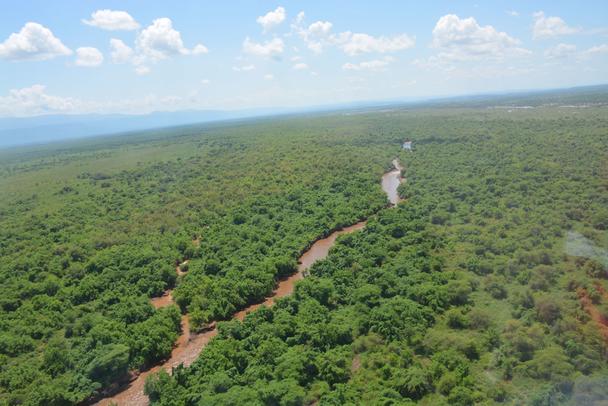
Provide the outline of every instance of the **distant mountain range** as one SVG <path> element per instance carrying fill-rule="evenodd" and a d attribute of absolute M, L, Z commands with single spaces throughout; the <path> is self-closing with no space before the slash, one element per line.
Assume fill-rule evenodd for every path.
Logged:
<path fill-rule="evenodd" d="M 103 114 L 69 115 L 48 115 L 19 118 L 0 118 L 0 147 L 44 143 L 53 141 L 87 137 L 100 135 L 190 124 L 261 116 L 276 113 L 276 109 L 252 109 L 250 110 L 228 111 L 219 111 L 207 110 L 195 111 L 155 112 L 143 115 Z"/>
<path fill-rule="evenodd" d="M 608 103 L 608 85 L 599 85 L 562 89 L 558 89 L 470 95 L 466 96 L 424 99 L 405 99 L 374 101 L 367 101 L 301 108 L 271 108 L 236 110 L 191 110 L 171 112 L 155 112 L 143 115 L 102 114 L 70 115 L 48 115 L 19 118 L 0 118 L 0 148 L 22 145 L 47 143 L 55 141 L 158 128 L 200 123 L 286 114 L 339 111 L 344 110 L 371 110 L 393 106 L 405 108 L 443 105 L 448 106 L 461 105 L 465 107 L 477 107 L 485 105 L 505 106 L 510 105 L 536 105 L 554 103 L 570 104 L 587 103 Z"/>

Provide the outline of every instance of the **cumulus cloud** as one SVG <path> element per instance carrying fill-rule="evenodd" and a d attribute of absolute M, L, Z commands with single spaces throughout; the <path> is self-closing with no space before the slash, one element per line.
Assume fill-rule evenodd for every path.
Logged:
<path fill-rule="evenodd" d="M 292 30 L 298 34 L 306 44 L 309 49 L 316 53 L 321 53 L 325 47 L 332 46 L 336 46 L 343 50 L 348 55 L 353 56 L 366 53 L 386 53 L 400 51 L 413 47 L 415 44 L 415 39 L 405 34 L 401 34 L 390 37 L 384 36 L 377 37 L 364 33 L 355 33 L 348 31 L 336 34 L 332 34 L 333 23 L 326 21 L 316 21 L 307 26 L 302 25 L 304 16 L 302 14 L 302 19 L 298 18 L 292 26 Z"/>
<path fill-rule="evenodd" d="M 558 59 L 565 58 L 574 54 L 575 54 L 577 49 L 575 45 L 569 44 L 560 43 L 560 44 L 546 50 L 544 54 L 547 58 L 554 59 Z"/>
<path fill-rule="evenodd" d="M 136 30 L 140 26 L 130 14 L 125 11 L 120 11 L 105 9 L 95 11 L 91 15 L 91 19 L 87 20 L 83 19 L 82 22 L 85 24 L 107 30 Z"/>
<path fill-rule="evenodd" d="M 125 44 L 122 40 L 114 38 L 110 40 L 111 57 L 114 63 L 132 63 L 135 67 L 135 72 L 139 75 L 144 75 L 149 73 L 150 69 L 149 65 L 176 55 L 196 55 L 205 54 L 209 52 L 207 47 L 202 44 L 197 44 L 191 49 L 185 48 L 180 32 L 173 28 L 172 21 L 168 18 L 160 18 L 153 21 L 153 23 L 137 34 L 135 42 L 135 49 Z"/>
<path fill-rule="evenodd" d="M 154 20 L 151 24 L 139 33 L 136 39 L 136 46 L 139 53 L 146 58 L 155 61 L 165 59 L 171 56 L 178 55 L 200 54 L 208 52 L 207 48 L 201 44 L 196 45 L 192 51 L 186 48 L 182 40 L 180 32 L 173 28 L 171 19 L 167 18 L 159 18 Z"/>
<path fill-rule="evenodd" d="M 319 54 L 329 42 L 329 37 L 332 27 L 332 23 L 327 21 L 317 21 L 304 28 L 296 25 L 295 28 L 300 36 L 304 41 L 309 49 Z"/>
<path fill-rule="evenodd" d="M 316 21 L 308 26 L 307 32 L 309 35 L 324 36 L 328 35 L 332 28 L 332 23 L 328 21 Z"/>
<path fill-rule="evenodd" d="M 546 16 L 542 10 L 533 14 L 534 19 L 533 32 L 533 38 L 536 39 L 550 38 L 565 35 L 572 34 L 581 31 L 577 28 L 571 27 L 561 18 L 556 16 Z"/>
<path fill-rule="evenodd" d="M 274 75 L 270 74 L 266 74 L 265 76 L 264 74 L 264 80 L 270 81 L 274 79 Z"/>
<path fill-rule="evenodd" d="M 468 60 L 482 58 L 503 58 L 507 56 L 519 56 L 532 53 L 519 46 L 521 42 L 504 32 L 499 32 L 491 25 L 481 27 L 473 17 L 462 19 L 456 15 L 449 14 L 440 18 L 433 30 L 432 47 L 440 50 L 439 59 L 448 60 Z"/>
<path fill-rule="evenodd" d="M 210 84 L 212 82 L 208 79 L 202 79 L 201 82 L 201 84 L 205 85 L 205 86 Z"/>
<path fill-rule="evenodd" d="M 283 40 L 279 38 L 275 38 L 269 41 L 262 43 L 258 43 L 251 41 L 248 36 L 243 43 L 243 52 L 253 55 L 258 56 L 270 57 L 278 55 L 284 52 L 284 44 Z"/>
<path fill-rule="evenodd" d="M 46 86 L 38 84 L 32 85 L 34 86 L 18 89 L 12 89 L 7 96 L 0 96 L 0 116 L 21 116 L 68 112 L 74 110 L 79 103 L 76 99 L 48 95 L 45 91 Z"/>
<path fill-rule="evenodd" d="M 122 40 L 113 38 L 110 40 L 111 56 L 113 63 L 126 63 L 130 61 L 134 53 L 132 48 L 126 45 Z"/>
<path fill-rule="evenodd" d="M 2 43 L 0 43 L 0 58 L 16 61 L 25 60 L 47 60 L 58 56 L 71 55 L 72 51 L 62 43 L 60 39 L 54 36 L 51 30 L 35 22 L 27 22 L 18 33 L 13 33 Z"/>
<path fill-rule="evenodd" d="M 153 59 L 164 59 L 170 56 L 181 54 L 187 54 L 188 52 L 183 43 L 180 32 L 176 31 L 172 25 L 172 21 L 168 18 L 160 18 L 154 20 L 152 24 L 146 28 L 137 36 L 136 43 L 139 50 L 145 55 Z"/>
<path fill-rule="evenodd" d="M 342 67 L 343 70 L 362 71 L 385 71 L 387 67 L 390 63 L 394 61 L 394 58 L 390 57 L 385 57 L 387 58 L 360 62 L 361 63 L 353 63 L 349 62 L 344 64 Z"/>
<path fill-rule="evenodd" d="M 104 59 L 103 55 L 97 48 L 91 47 L 79 47 L 76 51 L 77 58 L 75 62 L 76 66 L 87 67 L 96 67 L 102 64 Z"/>
<path fill-rule="evenodd" d="M 362 33 L 343 32 L 336 39 L 341 49 L 347 54 L 351 56 L 372 52 L 379 53 L 386 53 L 404 50 L 411 48 L 415 45 L 415 40 L 407 35 L 402 34 L 391 37 L 379 36 L 381 37 L 374 37 L 368 34 Z"/>
<path fill-rule="evenodd" d="M 266 14 L 257 18 L 256 22 L 262 26 L 264 32 L 266 32 L 285 21 L 286 17 L 286 9 L 280 6 L 273 11 L 270 11 Z"/>
<path fill-rule="evenodd" d="M 232 67 L 232 70 L 238 72 L 244 72 L 251 71 L 255 69 L 255 66 L 253 65 L 245 65 L 241 66 L 236 66 Z"/>
<path fill-rule="evenodd" d="M 309 68 L 309 66 L 305 63 L 296 63 L 298 64 L 294 64 L 293 67 L 294 70 L 305 70 Z"/>

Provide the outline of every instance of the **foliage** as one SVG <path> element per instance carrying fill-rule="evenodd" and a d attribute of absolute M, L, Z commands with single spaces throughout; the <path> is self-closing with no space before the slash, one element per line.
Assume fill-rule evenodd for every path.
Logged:
<path fill-rule="evenodd" d="M 600 259 L 579 258 L 567 249 L 566 236 L 573 229 L 602 249 L 608 244 L 605 233 L 608 179 L 605 106 L 570 109 L 540 106 L 533 109 L 442 108 L 404 109 L 359 114 L 279 119 L 178 129 L 74 144 L 70 148 L 48 147 L 5 154 L 0 169 L 0 277 L 0 404 L 75 404 L 124 376 L 129 370 L 145 368 L 168 356 L 180 330 L 180 312 L 188 312 L 196 328 L 219 319 L 219 333 L 191 367 L 151 376 L 145 388 L 153 404 L 341 405 L 346 404 L 485 404 L 502 401 L 514 404 L 540 404 L 601 397 L 602 389 L 596 378 L 606 376 L 606 343 L 597 323 L 580 301 L 587 292 L 598 313 L 605 312 L 606 268 Z M 229 320 L 234 312 L 269 295 L 280 277 L 293 273 L 298 256 L 318 237 L 369 216 L 366 229 L 340 237 L 327 258 L 315 264 L 292 296 L 280 300 L 270 309 L 262 307 L 241 321 Z M 399 190 L 407 201 L 389 210 L 378 181 L 397 153 L 406 170 L 407 182 Z M 155 310 L 148 301 L 171 287 L 177 305 Z M 403 137 L 414 139 L 414 152 L 398 150 Z M 184 276 L 176 277 L 175 265 L 189 258 Z"/>

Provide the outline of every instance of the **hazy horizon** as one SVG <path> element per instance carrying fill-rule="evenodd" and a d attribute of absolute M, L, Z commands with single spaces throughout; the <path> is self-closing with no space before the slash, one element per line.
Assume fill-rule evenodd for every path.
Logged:
<path fill-rule="evenodd" d="M 308 106 L 297 108 L 257 108 L 234 110 L 197 110 L 157 111 L 140 114 L 51 114 L 23 117 L 0 118 L 0 149 L 5 148 L 42 144 L 101 136 L 112 136 L 136 132 L 177 127 L 246 120 L 267 119 L 290 115 L 344 113 L 351 111 L 372 111 L 382 108 L 392 108 L 396 109 L 456 105 L 463 107 L 477 107 L 476 103 L 482 102 L 486 106 L 532 105 L 539 106 L 544 104 L 547 96 L 552 103 L 556 101 L 551 95 L 558 94 L 562 99 L 567 98 L 563 105 L 578 104 L 585 105 L 589 96 L 598 92 L 604 95 L 608 92 L 608 83 L 579 87 L 552 89 L 520 90 L 505 92 L 494 92 L 409 99 L 352 101 L 339 104 Z M 606 104 L 603 96 L 598 103 Z"/>

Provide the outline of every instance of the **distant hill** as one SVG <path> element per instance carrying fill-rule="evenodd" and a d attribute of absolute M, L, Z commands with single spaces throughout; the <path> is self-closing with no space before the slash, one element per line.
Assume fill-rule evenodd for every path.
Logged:
<path fill-rule="evenodd" d="M 249 110 L 229 111 L 219 111 L 207 110 L 197 111 L 155 112 L 144 115 L 123 115 L 119 114 L 103 115 L 90 114 L 84 115 L 49 115 L 19 118 L 0 118 L 0 147 L 44 143 L 53 141 L 140 130 L 189 124 L 259 116 L 272 113 L 277 110 L 263 109 L 253 109 Z"/>
<path fill-rule="evenodd" d="M 434 107 L 452 107 L 457 106 L 470 107 L 537 106 L 545 104 L 608 104 L 608 84 L 572 88 L 471 95 L 451 97 L 438 97 L 426 99 L 404 99 L 373 101 L 366 101 L 300 108 L 270 108 L 235 110 L 192 110 L 169 112 L 155 112 L 143 115 L 110 114 L 64 115 L 48 115 L 19 118 L 0 118 L 0 148 L 22 145 L 47 143 L 55 141 L 174 126 L 284 114 L 345 111 L 363 111 L 389 107 L 393 108 Z"/>

